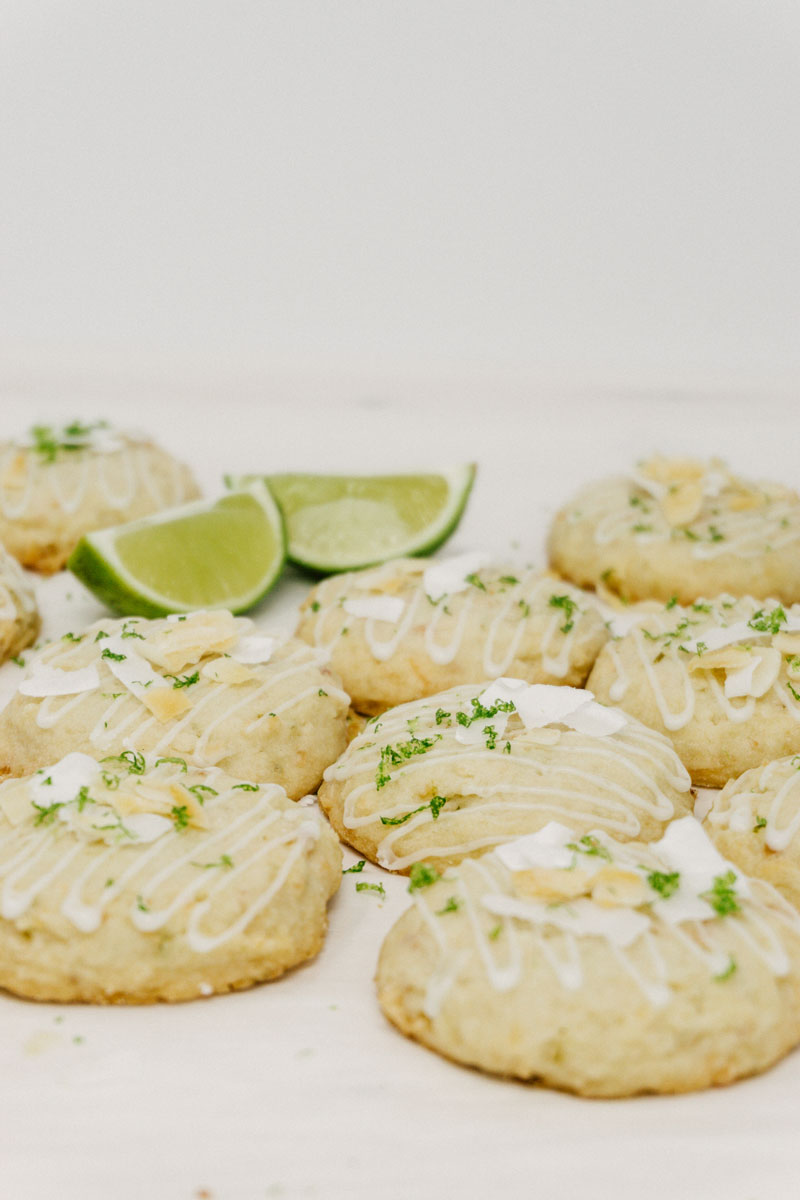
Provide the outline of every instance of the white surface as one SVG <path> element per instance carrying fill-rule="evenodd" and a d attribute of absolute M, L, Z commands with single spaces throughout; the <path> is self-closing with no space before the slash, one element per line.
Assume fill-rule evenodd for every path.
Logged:
<path fill-rule="evenodd" d="M 762 1077 L 711 1093 L 613 1102 L 589 1101 L 486 1077 L 449 1063 L 395 1033 L 378 1011 L 371 982 L 381 938 L 406 904 L 405 882 L 369 865 L 361 876 L 347 876 L 331 908 L 329 940 L 318 960 L 278 981 L 242 994 L 181 1005 L 127 1010 L 37 1005 L 0 995 L 0 1195 L 11 1200 L 178 1200 L 318 1197 L 346 1200 L 507 1196 L 567 1200 L 790 1200 L 797 1198 L 797 1103 L 800 1057 L 797 1053 Z M 481 464 L 474 497 L 450 550 L 515 543 L 540 557 L 546 519 L 577 483 L 651 450 L 722 451 L 739 469 L 795 479 L 798 423 L 795 407 L 750 399 L 716 406 L 698 397 L 641 404 L 636 398 L 597 401 L 472 394 L 470 403 L 429 392 L 383 405 L 277 401 L 266 407 L 221 395 L 215 403 L 164 396 L 80 404 L 75 398 L 0 399 L 3 431 L 19 431 L 36 418 L 128 414 L 198 465 L 210 487 L 224 471 L 393 467 L 474 458 Z M 99 607 L 66 575 L 41 586 L 49 633 L 60 634 L 99 614 Z M 281 583 L 256 616 L 267 629 L 289 626 L 305 585 L 291 578 Z M 384 882 L 388 899 L 354 891 L 357 879 Z M 6 693 L 20 673 L 12 664 L 0 672 Z"/>
<path fill-rule="evenodd" d="M 36 371 L 95 362 L 169 364 L 207 373 L 302 370 L 453 372 L 611 384 L 690 380 L 700 387 L 800 380 L 800 226 L 796 214 L 800 175 L 800 6 L 793 0 L 319 0 L 0 0 L 0 363 Z"/>

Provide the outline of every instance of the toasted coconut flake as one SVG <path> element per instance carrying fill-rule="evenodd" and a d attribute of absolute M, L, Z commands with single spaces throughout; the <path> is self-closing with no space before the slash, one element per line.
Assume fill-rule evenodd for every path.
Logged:
<path fill-rule="evenodd" d="M 562 734 L 561 730 L 554 728 L 543 727 L 541 728 L 533 728 L 526 731 L 525 740 L 540 745 L 548 746 L 557 744 L 561 739 Z"/>
<path fill-rule="evenodd" d="M 213 682 L 234 686 L 252 681 L 256 677 L 254 672 L 248 667 L 231 658 L 223 657 L 209 661 L 201 670 L 201 675 Z"/>
<path fill-rule="evenodd" d="M 188 823 L 197 829 L 208 829 L 209 825 L 207 816 L 196 795 L 188 790 L 184 785 L 178 782 L 173 782 L 170 787 L 170 792 L 175 805 L 187 809 Z"/>
<path fill-rule="evenodd" d="M 122 817 L 137 813 L 154 813 L 160 815 L 168 814 L 172 806 L 172 802 L 168 795 L 161 789 L 142 783 L 136 784 L 131 781 L 122 783 L 113 800 L 113 806 Z"/>
<path fill-rule="evenodd" d="M 645 880 L 635 872 L 612 866 L 602 867 L 593 878 L 591 893 L 592 899 L 601 907 L 637 907 L 652 898 Z"/>
<path fill-rule="evenodd" d="M 512 883 L 515 894 L 520 897 L 556 902 L 589 894 L 594 876 L 592 872 L 582 868 L 567 869 L 536 867 L 518 871 L 512 873 Z"/>
<path fill-rule="evenodd" d="M 704 462 L 689 458 L 666 458 L 662 456 L 654 456 L 640 465 L 639 470 L 640 474 L 659 483 L 668 484 L 692 481 L 700 481 L 706 473 L 707 468 Z"/>
<path fill-rule="evenodd" d="M 24 486 L 27 476 L 27 462 L 25 454 L 21 452 L 17 452 L 9 461 L 6 465 L 3 472 L 1 481 L 3 487 L 16 488 Z"/>
<path fill-rule="evenodd" d="M 746 511 L 756 509 L 764 505 L 765 499 L 762 493 L 752 489 L 743 487 L 731 495 L 728 499 L 728 507 L 733 511 Z"/>
<path fill-rule="evenodd" d="M 150 634 L 138 647 L 138 651 L 154 665 L 175 674 L 188 665 L 194 665 L 204 657 L 213 654 L 222 654 L 233 646 L 239 638 L 241 631 L 234 616 L 225 610 L 189 614 L 184 621 L 170 622 L 168 626 Z"/>
<path fill-rule="evenodd" d="M 800 655 L 800 633 L 779 633 L 772 638 L 772 646 L 783 654 Z"/>
<path fill-rule="evenodd" d="M 752 662 L 752 652 L 738 646 L 730 645 L 716 650 L 708 651 L 692 658 L 688 665 L 688 671 L 693 672 L 715 670 L 736 670 L 747 667 Z"/>
<path fill-rule="evenodd" d="M 145 707 L 161 722 L 169 721 L 181 715 L 191 707 L 191 702 L 186 690 L 170 688 L 156 688 L 150 689 L 143 693 L 140 698 Z"/>
<path fill-rule="evenodd" d="M 702 507 L 704 493 L 703 482 L 693 480 L 673 485 L 660 501 L 662 511 L 669 524 L 673 527 L 683 526 L 688 524 L 698 516 Z"/>
<path fill-rule="evenodd" d="M 17 826 L 36 815 L 36 811 L 32 805 L 26 780 L 20 784 L 2 789 L 0 793 L 0 809 L 12 826 Z"/>

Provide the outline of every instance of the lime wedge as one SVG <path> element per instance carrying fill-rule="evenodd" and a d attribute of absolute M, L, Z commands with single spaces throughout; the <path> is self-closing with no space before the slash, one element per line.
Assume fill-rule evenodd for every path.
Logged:
<path fill-rule="evenodd" d="M 291 561 L 308 569 L 325 574 L 366 567 L 400 556 L 430 554 L 454 532 L 464 511 L 477 470 L 474 463 L 435 473 L 385 476 L 355 476 L 283 474 L 227 480 L 230 487 L 257 478 L 263 478 L 281 508 L 288 529 L 288 556 Z"/>
<path fill-rule="evenodd" d="M 226 608 L 238 613 L 253 607 L 275 583 L 285 562 L 286 538 L 281 512 L 265 485 L 258 480 L 215 501 L 201 501 L 157 513 L 146 518 L 84 536 L 66 564 L 79 580 L 112 610 L 120 614 L 153 617 L 201 608 Z"/>

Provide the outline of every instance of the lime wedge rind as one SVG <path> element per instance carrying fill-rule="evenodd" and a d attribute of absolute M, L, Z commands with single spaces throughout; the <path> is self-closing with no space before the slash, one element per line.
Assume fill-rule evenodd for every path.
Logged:
<path fill-rule="evenodd" d="M 288 557 L 290 562 L 316 575 L 324 575 L 374 566 L 391 558 L 430 555 L 451 536 L 461 520 L 473 486 L 477 469 L 474 463 L 412 475 L 378 476 L 326 476 L 293 474 L 259 476 L 225 477 L 228 487 L 242 487 L 257 479 L 263 480 L 284 512 L 288 533 Z M 381 527 L 381 516 L 376 503 L 374 527 L 357 547 L 336 544 L 336 534 L 341 533 L 349 515 L 369 515 L 368 502 L 352 500 L 350 512 L 344 498 L 296 512 L 287 503 L 288 489 L 307 487 L 310 496 L 319 491 L 332 495 L 339 489 L 343 492 L 372 490 L 378 497 L 383 489 L 413 488 L 415 481 L 441 482 L 446 498 L 429 522 L 404 536 L 400 535 L 400 526 L 384 504 L 386 523 Z M 309 515 L 315 507 L 319 509 L 318 530 L 309 532 Z"/>
<path fill-rule="evenodd" d="M 216 501 L 199 500 L 177 508 L 165 510 L 137 521 L 88 534 L 82 538 L 68 561 L 67 567 L 103 604 L 120 615 L 135 615 L 154 618 L 199 607 L 224 607 L 236 613 L 244 612 L 256 606 L 275 585 L 285 566 L 287 546 L 286 526 L 280 508 L 262 481 L 255 480 L 231 491 Z M 224 532 L 225 526 L 225 506 L 240 500 L 249 510 L 249 524 L 263 527 L 263 550 L 272 547 L 256 582 L 246 589 L 230 591 L 211 550 L 203 562 L 194 554 L 190 543 L 186 549 L 187 565 L 207 573 L 209 591 L 201 603 L 190 603 L 149 584 L 130 570 L 119 553 L 119 544 L 129 537 L 145 539 L 165 527 L 206 515 Z"/>

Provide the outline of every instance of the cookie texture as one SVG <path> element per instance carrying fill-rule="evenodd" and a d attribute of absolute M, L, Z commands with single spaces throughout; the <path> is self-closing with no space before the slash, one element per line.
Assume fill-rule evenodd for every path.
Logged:
<path fill-rule="evenodd" d="M 200 492 L 189 469 L 147 439 L 112 431 L 103 421 L 90 424 L 75 422 L 63 427 L 35 426 L 28 437 L 17 442 L 0 442 L 0 540 L 23 565 L 47 574 L 61 569 L 83 534 L 139 518 L 199 497 Z"/>
<path fill-rule="evenodd" d="M 794 755 L 752 769 L 730 782 L 714 798 L 704 826 L 723 854 L 748 874 L 768 881 L 800 909 L 800 756 Z"/>
<path fill-rule="evenodd" d="M 15 775 L 28 774 L 44 762 L 53 762 L 75 749 L 103 758 L 132 748 L 161 756 L 179 755 L 196 766 L 219 766 L 241 778 L 278 783 L 294 800 L 318 787 L 324 768 L 345 749 L 348 699 L 319 653 L 294 639 L 283 642 L 259 632 L 250 620 L 218 611 L 154 620 L 138 618 L 99 621 L 84 632 L 47 645 L 30 662 L 30 672 L 0 715 L 0 770 Z"/>
<path fill-rule="evenodd" d="M 198 769 L 176 756 L 159 760 L 130 751 L 100 763 L 76 751 L 29 777 L 4 781 L 0 786 L 0 987 L 35 1000 L 125 1003 L 185 1000 L 246 987 L 275 977 L 319 952 L 326 931 L 326 905 L 341 879 L 341 851 L 332 832 L 314 810 L 293 803 L 279 786 L 238 780 L 216 768 Z"/>
<path fill-rule="evenodd" d="M 434 697 L 398 707 L 371 721 L 336 763 L 327 769 L 318 800 L 341 838 L 372 861 L 393 871 L 406 871 L 419 859 L 447 865 L 538 829 L 557 818 L 584 833 L 600 827 L 621 838 L 651 840 L 661 835 L 666 823 L 691 811 L 690 779 L 666 738 L 616 711 L 594 703 L 590 693 L 576 689 L 501 679 L 492 684 L 455 687 Z"/>
<path fill-rule="evenodd" d="M 21 651 L 34 642 L 39 632 L 41 623 L 34 593 L 17 561 L 0 546 L 0 663 L 19 655 Z"/>
<path fill-rule="evenodd" d="M 414 904 L 397 922 L 383 943 L 377 971 L 378 1000 L 385 1014 L 402 1032 L 452 1060 L 490 1072 L 598 1097 L 681 1092 L 727 1083 L 767 1068 L 800 1041 L 800 916 L 767 882 L 748 879 L 720 856 L 692 816 L 672 823 L 659 843 L 618 843 L 601 832 L 584 839 L 559 823 L 441 874 L 422 866 L 411 876 Z"/>
<path fill-rule="evenodd" d="M 733 474 L 723 462 L 655 457 L 638 465 L 627 477 L 617 477 L 587 486 L 557 514 L 549 536 L 549 557 L 554 569 L 581 586 L 595 586 L 601 581 L 630 600 L 676 597 L 683 604 L 722 593 L 778 598 L 785 603 L 800 602 L 800 498 L 797 493 L 778 484 L 745 480 Z"/>
<path fill-rule="evenodd" d="M 778 601 L 722 596 L 683 608 L 671 602 L 655 613 L 647 606 L 631 614 L 635 623 L 626 636 L 608 643 L 599 656 L 587 684 L 602 702 L 614 703 L 649 726 L 667 735 L 697 786 L 720 787 L 743 771 L 800 749 L 800 606 L 782 606 Z"/>
<path fill-rule="evenodd" d="M 486 563 L 484 555 L 465 555 L 443 560 L 399 559 L 377 568 L 330 577 L 314 588 L 302 607 L 297 636 L 330 652 L 332 668 L 340 675 L 357 711 L 372 715 L 452 686 L 506 675 L 540 683 L 583 684 L 598 653 L 609 636 L 601 616 L 588 595 L 543 572 Z"/>

